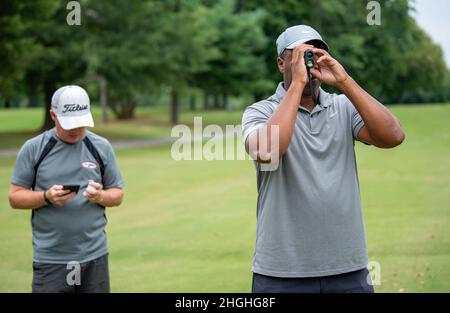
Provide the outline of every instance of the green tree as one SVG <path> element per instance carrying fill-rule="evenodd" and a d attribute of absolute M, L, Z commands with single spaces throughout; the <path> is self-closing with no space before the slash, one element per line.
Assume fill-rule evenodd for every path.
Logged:
<path fill-rule="evenodd" d="M 118 118 L 132 118 L 138 101 L 138 95 L 153 92 L 159 92 L 160 86 L 165 85 L 170 87 L 172 100 L 171 109 L 171 122 L 176 124 L 178 116 L 179 95 L 186 89 L 193 74 L 205 68 L 207 60 L 214 55 L 215 48 L 211 46 L 211 39 L 214 34 L 205 22 L 204 16 L 208 10 L 195 1 L 136 1 L 128 2 L 117 0 L 88 2 L 88 19 L 90 72 L 105 79 L 108 85 L 109 105 Z"/>
<path fill-rule="evenodd" d="M 209 26 L 217 30 L 218 35 L 213 44 L 219 51 L 218 56 L 208 62 L 208 70 L 200 72 L 195 76 L 195 85 L 203 89 L 206 93 L 214 96 L 215 108 L 221 107 L 226 101 L 228 95 L 253 94 L 260 94 L 272 84 L 267 79 L 267 69 L 263 54 L 267 40 L 262 28 L 262 23 L 266 13 L 262 10 L 236 12 L 236 1 L 223 0 L 210 7 L 208 15 Z M 220 97 L 224 103 L 220 105 Z"/>
<path fill-rule="evenodd" d="M 160 2 L 110 0 L 112 1 L 89 1 L 85 2 L 86 18 L 85 30 L 88 44 L 89 76 L 100 82 L 104 82 L 108 89 L 108 105 L 118 119 L 132 119 L 137 103 L 137 95 L 141 92 L 151 92 L 157 89 L 155 82 L 158 81 L 160 67 L 159 56 L 161 46 L 165 44 L 165 39 L 159 31 L 160 24 L 164 22 L 164 8 Z"/>
<path fill-rule="evenodd" d="M 24 78 L 26 70 L 32 59 L 30 55 L 38 46 L 34 37 L 30 32 L 36 25 L 41 23 L 41 19 L 45 19 L 54 6 L 54 2 L 50 0 L 22 1 L 6 0 L 0 1 L 0 97 L 5 98 L 8 105 L 10 98 L 15 96 L 21 89 L 20 83 Z"/>
<path fill-rule="evenodd" d="M 280 78 L 275 63 L 275 41 L 277 37 L 286 27 L 298 24 L 309 24 L 318 30 L 330 46 L 331 54 L 338 59 L 352 76 L 371 93 L 384 102 L 403 102 L 428 101 L 445 98 L 446 78 L 447 69 L 443 59 L 441 50 L 417 24 L 411 14 L 413 3 L 406 0 L 380 0 L 381 10 L 381 26 L 368 26 L 366 19 L 369 12 L 366 7 L 367 2 L 358 0 L 322 1 L 305 0 L 303 1 L 247 0 L 243 2 L 243 9 L 250 10 L 260 7 L 265 8 L 270 14 L 265 21 L 264 28 L 269 40 L 265 57 L 269 71 L 273 71 L 272 79 L 276 80 Z"/>
<path fill-rule="evenodd" d="M 29 63 L 26 69 L 25 82 L 29 90 L 41 90 L 44 96 L 45 108 L 45 116 L 44 123 L 42 127 L 43 130 L 51 128 L 54 125 L 49 114 L 49 110 L 51 105 L 51 98 L 55 90 L 62 85 L 75 84 L 80 84 L 85 74 L 87 66 L 87 61 L 85 57 L 85 37 L 83 32 L 79 26 L 68 26 L 66 19 L 68 11 L 65 6 L 65 3 L 59 2 L 52 6 L 47 13 L 49 17 L 34 25 L 28 34 L 33 37 L 37 45 L 30 54 L 29 59 Z"/>
<path fill-rule="evenodd" d="M 218 49 L 214 46 L 214 41 L 217 35 L 217 30 L 210 26 L 208 10 L 205 6 L 201 5 L 199 1 L 188 1 L 173 0 L 171 1 L 165 1 L 166 12 L 173 12 L 165 17 L 166 22 L 159 30 L 167 40 L 166 44 L 162 46 L 163 50 L 160 59 L 162 69 L 161 72 L 161 82 L 169 86 L 171 90 L 171 123 L 175 125 L 178 121 L 179 101 L 180 95 L 185 94 L 188 88 L 194 84 L 196 74 L 209 69 L 209 61 L 218 55 Z"/>

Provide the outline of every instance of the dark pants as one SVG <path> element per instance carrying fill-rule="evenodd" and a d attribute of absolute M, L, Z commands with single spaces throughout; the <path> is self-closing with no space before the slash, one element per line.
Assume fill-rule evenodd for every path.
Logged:
<path fill-rule="evenodd" d="M 33 272 L 32 293 L 109 293 L 110 289 L 108 259 L 107 254 L 97 259 L 77 265 L 57 264 L 39 263 L 33 262 Z"/>
<path fill-rule="evenodd" d="M 252 292 L 255 293 L 336 293 L 373 293 L 374 291 L 373 286 L 367 282 L 370 281 L 370 276 L 368 269 L 363 269 L 357 271 L 336 275 L 308 278 L 283 278 L 267 276 L 255 273 L 253 275 Z"/>

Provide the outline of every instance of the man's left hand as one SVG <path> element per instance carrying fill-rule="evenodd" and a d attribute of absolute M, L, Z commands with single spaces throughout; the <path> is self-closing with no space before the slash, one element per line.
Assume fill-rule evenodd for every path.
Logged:
<path fill-rule="evenodd" d="M 312 51 L 319 58 L 315 61 L 318 65 L 318 68 L 312 68 L 310 72 L 312 76 L 327 84 L 334 85 L 340 88 L 344 82 L 348 79 L 349 76 L 341 64 L 336 60 L 326 51 L 322 49 L 317 48 L 313 48 Z"/>
<path fill-rule="evenodd" d="M 87 189 L 83 192 L 83 194 L 88 200 L 92 202 L 97 203 L 101 202 L 102 198 L 103 187 L 102 184 L 92 181 L 94 180 L 89 180 Z"/>

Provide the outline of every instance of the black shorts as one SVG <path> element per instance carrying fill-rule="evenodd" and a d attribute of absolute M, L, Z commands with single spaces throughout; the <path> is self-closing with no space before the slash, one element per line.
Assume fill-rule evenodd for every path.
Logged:
<path fill-rule="evenodd" d="M 365 267 L 365 269 L 337 275 L 307 278 L 284 278 L 267 276 L 255 273 L 253 275 L 252 292 L 255 293 L 335 293 L 373 293 L 374 289 L 371 283 L 369 271 Z"/>
<path fill-rule="evenodd" d="M 110 287 L 108 261 L 108 254 L 94 260 L 79 264 L 79 267 L 73 266 L 67 266 L 67 264 L 57 264 L 39 263 L 33 262 L 33 272 L 32 293 L 110 293 Z M 75 278 L 79 272 L 78 279 Z M 76 274 L 74 271 L 78 271 Z"/>

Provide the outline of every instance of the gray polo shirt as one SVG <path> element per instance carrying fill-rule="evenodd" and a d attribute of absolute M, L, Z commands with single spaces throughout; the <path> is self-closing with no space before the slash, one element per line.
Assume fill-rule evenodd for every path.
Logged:
<path fill-rule="evenodd" d="M 51 135 L 57 139 L 57 143 L 41 163 L 37 172 L 35 191 L 47 190 L 53 185 L 80 185 L 80 189 L 76 196 L 62 206 L 47 205 L 34 210 L 32 221 L 32 240 L 34 252 L 34 261 L 44 263 L 65 264 L 71 261 L 86 262 L 102 256 L 108 253 L 106 234 L 104 229 L 107 222 L 104 208 L 87 200 L 82 194 L 85 190 L 90 179 L 101 183 L 102 179 L 99 167 L 95 159 L 82 141 L 74 144 L 65 143 L 57 137 L 54 128 L 27 141 L 22 147 L 18 154 L 11 183 L 31 189 L 34 173 L 34 167 Z M 124 184 L 110 143 L 105 139 L 87 130 L 86 134 L 98 151 L 105 165 L 105 171 L 103 179 L 105 189 L 114 188 L 123 188 Z"/>
<path fill-rule="evenodd" d="M 320 89 L 320 103 L 310 112 L 301 106 L 298 112 L 291 142 L 285 155 L 281 158 L 278 168 L 273 171 L 261 171 L 260 164 L 256 162 L 258 199 L 257 200 L 257 217 L 256 244 L 252 268 L 253 272 L 274 277 L 315 277 L 339 274 L 361 269 L 367 266 L 368 260 L 357 170 L 354 148 L 354 141 L 364 122 L 353 105 L 345 95 L 330 94 Z M 281 82 L 274 95 L 265 100 L 253 104 L 245 110 L 242 121 L 244 140 L 258 127 L 269 119 L 285 95 L 285 90 Z"/>

